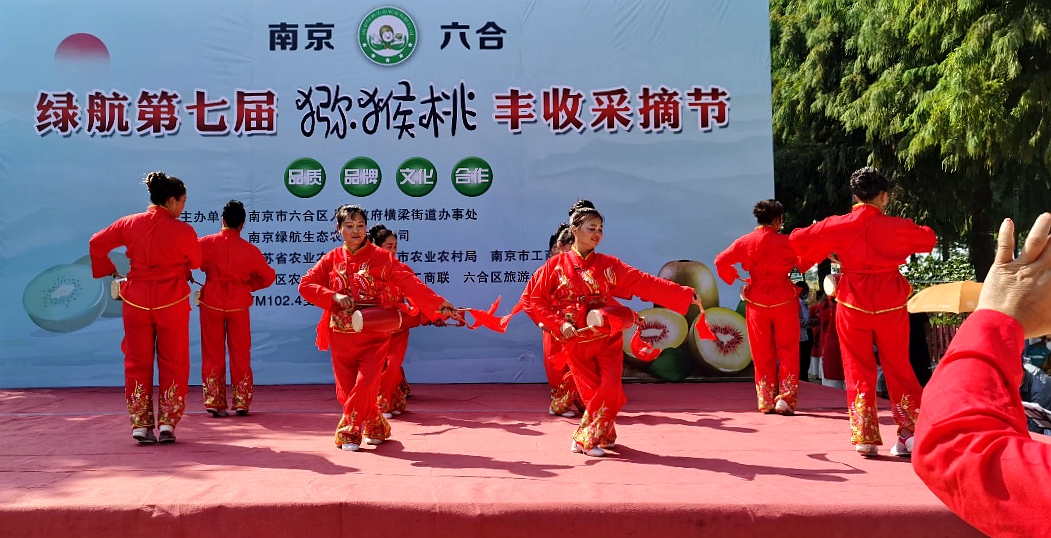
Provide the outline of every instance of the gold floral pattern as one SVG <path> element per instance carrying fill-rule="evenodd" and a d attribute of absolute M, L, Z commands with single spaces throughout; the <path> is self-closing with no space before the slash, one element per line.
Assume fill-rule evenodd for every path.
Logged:
<path fill-rule="evenodd" d="M 254 388 L 252 375 L 248 374 L 243 377 L 239 382 L 232 387 L 233 397 L 233 408 L 236 410 L 249 410 L 253 399 L 253 392 Z"/>
<path fill-rule="evenodd" d="M 408 397 L 411 393 L 411 389 L 405 377 L 404 373 L 404 369 L 402 369 L 402 373 L 401 380 L 398 386 L 397 390 L 401 392 L 404 397 Z"/>
<path fill-rule="evenodd" d="M 773 410 L 775 405 L 775 399 L 776 393 L 774 384 L 770 382 L 768 376 L 765 376 L 755 382 L 758 404 L 758 410 L 761 412 L 767 412 Z"/>
<path fill-rule="evenodd" d="M 918 420 L 919 408 L 908 395 L 904 395 L 898 403 L 891 405 L 891 409 L 895 422 L 899 428 L 899 434 L 902 429 L 914 432 L 916 428 L 916 421 Z"/>
<path fill-rule="evenodd" d="M 870 402 L 866 392 L 857 389 L 855 398 L 849 407 L 851 434 L 851 443 L 856 444 L 871 444 L 878 445 L 882 444 L 876 408 L 874 402 Z"/>
<path fill-rule="evenodd" d="M 389 439 L 391 435 L 391 428 L 389 423 L 380 413 L 374 413 L 362 426 L 362 433 L 364 437 L 383 440 Z"/>
<path fill-rule="evenodd" d="M 781 380 L 780 385 L 780 392 L 777 399 L 785 401 L 789 405 L 790 409 L 794 411 L 797 405 L 798 393 L 798 377 L 790 373 L 786 378 Z"/>
<path fill-rule="evenodd" d="M 185 408 L 185 395 L 180 393 L 177 384 L 173 382 L 171 386 L 166 390 L 160 393 L 159 404 L 159 424 L 166 425 L 176 426 L 183 416 Z"/>
<path fill-rule="evenodd" d="M 560 415 L 571 410 L 574 404 L 574 396 L 579 397 L 570 385 L 570 383 L 564 378 L 558 387 L 551 389 L 551 401 L 550 408 L 553 413 Z"/>
<path fill-rule="evenodd" d="M 137 381 L 134 388 L 127 399 L 127 403 L 130 417 L 133 429 L 143 427 L 152 429 L 155 425 L 154 419 L 152 395 L 152 387 L 147 388 Z"/>
<path fill-rule="evenodd" d="M 587 410 L 583 415 L 579 426 L 573 436 L 574 440 L 583 447 L 585 451 L 600 445 L 614 444 L 616 437 L 614 421 L 606 406 L 602 406 L 593 414 Z"/>
<path fill-rule="evenodd" d="M 345 444 L 361 444 L 362 440 L 361 424 L 357 421 L 357 412 L 353 410 L 350 415 L 343 414 L 335 432 L 335 443 L 338 448 Z"/>
<path fill-rule="evenodd" d="M 404 412 L 408 409 L 405 395 L 400 386 L 395 388 L 393 392 L 389 396 L 385 394 L 379 394 L 377 398 L 377 406 L 380 412 L 385 413 L 396 412 Z"/>
<path fill-rule="evenodd" d="M 225 378 L 213 373 L 203 380 L 202 387 L 205 407 L 211 409 L 227 409 Z"/>

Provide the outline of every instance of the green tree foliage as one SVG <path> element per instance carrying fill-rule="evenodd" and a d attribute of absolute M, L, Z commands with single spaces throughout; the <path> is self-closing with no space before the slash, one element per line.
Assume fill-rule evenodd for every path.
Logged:
<path fill-rule="evenodd" d="M 1002 216 L 1014 216 L 1023 230 L 1051 201 L 1051 2 L 998 0 L 772 0 L 771 9 L 775 150 L 778 196 L 789 207 L 799 207 L 799 217 L 788 221 L 795 226 L 841 210 L 847 203 L 840 201 L 849 172 L 863 161 L 878 166 L 898 183 L 896 211 L 935 228 L 944 244 L 964 243 L 977 274 L 984 276 L 993 258 L 993 235 Z"/>
<path fill-rule="evenodd" d="M 917 291 L 935 284 L 969 280 L 975 280 L 975 273 L 967 257 L 956 254 L 943 259 L 933 256 L 918 256 L 913 258 L 903 267 L 903 273 L 913 287 Z"/>

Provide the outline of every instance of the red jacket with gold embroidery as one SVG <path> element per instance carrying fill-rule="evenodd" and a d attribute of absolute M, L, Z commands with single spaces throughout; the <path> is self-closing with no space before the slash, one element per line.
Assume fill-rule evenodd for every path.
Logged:
<path fill-rule="evenodd" d="M 445 300 L 434 292 L 416 277 L 415 273 L 388 251 L 367 242 L 354 254 L 344 247 L 336 248 L 326 254 L 302 277 L 298 289 L 303 298 L 325 310 L 318 326 L 317 346 L 323 350 L 328 349 L 331 316 L 340 309 L 333 299 L 337 292 L 351 296 L 357 304 L 367 304 L 391 307 L 395 306 L 391 293 L 402 295 L 411 301 L 425 318 L 434 321 L 440 319 L 438 309 Z"/>
<path fill-rule="evenodd" d="M 794 266 L 802 266 L 790 244 L 788 236 L 781 234 L 772 226 L 759 226 L 753 231 L 737 239 L 725 250 L 715 257 L 715 265 L 719 276 L 728 284 L 732 284 L 739 276 L 734 264 L 739 263 L 749 274 L 749 282 L 742 290 L 741 295 L 743 299 L 758 306 L 768 307 L 786 304 L 796 300 L 799 289 L 790 281 L 788 274 Z M 810 267 L 800 267 L 804 271 Z"/>
<path fill-rule="evenodd" d="M 154 309 L 167 307 L 186 299 L 190 293 L 188 282 L 192 270 L 200 267 L 202 256 L 196 233 L 190 225 L 176 218 L 165 208 L 151 205 L 146 212 L 125 216 L 92 236 L 88 244 L 94 278 L 100 278 L 113 274 L 117 269 L 107 255 L 117 247 L 125 246 L 130 268 L 127 281 L 122 285 L 121 296 L 127 304 L 145 309 Z"/>
<path fill-rule="evenodd" d="M 841 263 L 842 275 L 836 289 L 836 298 L 844 306 L 868 313 L 878 313 L 903 308 L 913 290 L 898 269 L 912 254 L 931 251 L 936 243 L 936 236 L 929 227 L 917 225 L 908 219 L 884 215 L 878 207 L 867 204 L 857 204 L 849 214 L 830 217 L 808 227 L 793 231 L 790 236 L 791 245 L 802 260 L 820 260 L 834 252 Z"/>
<path fill-rule="evenodd" d="M 242 238 L 237 229 L 223 228 L 219 233 L 208 235 L 199 239 L 203 257 L 201 269 L 206 275 L 206 281 L 202 288 L 200 301 L 202 305 L 220 310 L 237 310 L 249 308 L 252 304 L 252 292 L 268 287 L 275 281 L 275 272 L 268 264 L 259 249 Z"/>
<path fill-rule="evenodd" d="M 568 320 L 578 329 L 587 326 L 587 314 L 589 310 L 609 305 L 616 297 L 628 298 L 637 296 L 646 301 L 655 302 L 684 315 L 695 297 L 693 289 L 647 274 L 632 267 L 611 256 L 593 252 L 585 259 L 574 250 L 553 256 L 534 275 L 536 282 L 524 306 L 527 313 L 534 322 L 556 332 Z"/>
<path fill-rule="evenodd" d="M 1021 358 L 1024 342 L 1023 328 L 1011 317 L 992 310 L 979 310 L 969 317 L 960 328 L 924 390 L 922 412 L 918 419 L 912 463 L 917 475 L 954 513 L 983 533 L 999 537 L 1024 537 L 1047 536 L 1050 529 L 1046 513 L 1040 510 L 1051 497 L 1051 445 L 1033 439 L 1029 433 L 1019 390 L 1023 375 Z"/>

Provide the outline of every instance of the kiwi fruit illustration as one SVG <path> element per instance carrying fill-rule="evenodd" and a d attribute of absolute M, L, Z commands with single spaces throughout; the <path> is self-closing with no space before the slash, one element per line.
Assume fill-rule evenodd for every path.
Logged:
<path fill-rule="evenodd" d="M 705 314 L 707 325 L 717 338 L 713 340 L 699 339 L 695 325 L 691 327 L 687 340 L 691 354 L 703 370 L 719 373 L 736 373 L 748 367 L 751 362 L 751 354 L 747 336 L 745 319 L 735 311 L 721 307 L 707 308 Z"/>
<path fill-rule="evenodd" d="M 623 332 L 623 349 L 625 356 L 625 364 L 634 370 L 642 371 L 669 381 L 682 381 L 690 372 L 692 365 L 689 354 L 681 348 L 687 336 L 688 326 L 685 317 L 669 309 L 658 307 L 639 311 L 640 325 L 632 325 Z M 651 362 L 641 361 L 631 353 L 630 342 L 637 329 L 642 341 L 655 348 L 662 350 L 658 358 Z"/>
<path fill-rule="evenodd" d="M 700 262 L 689 260 L 679 260 L 666 262 L 659 271 L 657 276 L 671 281 L 681 285 L 693 288 L 700 299 L 705 309 L 719 306 L 719 294 L 715 276 L 707 266 Z M 692 325 L 701 310 L 695 305 L 690 305 L 686 318 L 687 322 Z"/>
<path fill-rule="evenodd" d="M 107 288 L 101 280 L 93 279 L 90 267 L 80 264 L 65 264 L 51 267 L 32 279 L 24 289 L 22 299 L 24 308 L 32 321 L 41 328 L 51 332 L 71 332 L 87 326 L 99 318 L 106 307 Z"/>

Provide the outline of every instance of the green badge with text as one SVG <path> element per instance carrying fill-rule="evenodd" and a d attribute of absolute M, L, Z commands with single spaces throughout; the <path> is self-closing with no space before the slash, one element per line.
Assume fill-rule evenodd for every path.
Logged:
<path fill-rule="evenodd" d="M 471 197 L 479 196 L 486 192 L 491 185 L 493 177 L 492 169 L 486 161 L 478 157 L 467 157 L 456 164 L 452 171 L 452 182 L 455 189 L 463 195 Z"/>
<path fill-rule="evenodd" d="M 294 195 L 301 198 L 309 198 L 315 196 L 323 189 L 326 179 L 324 167 L 318 161 L 308 158 L 301 158 L 292 162 L 286 169 L 284 176 L 284 181 L 287 189 Z"/>
<path fill-rule="evenodd" d="M 408 14 L 402 10 L 394 7 L 380 7 L 367 14 L 359 26 L 359 44 L 366 57 L 374 63 L 382 65 L 395 65 L 404 61 L 412 54 L 416 47 L 418 36 L 415 24 Z"/>
<path fill-rule="evenodd" d="M 379 188 L 382 178 L 382 174 L 379 165 L 372 159 L 365 157 L 357 157 L 345 163 L 341 175 L 341 183 L 343 187 L 349 194 L 359 197 L 365 197 L 372 194 Z"/>
<path fill-rule="evenodd" d="M 436 184 L 436 169 L 430 161 L 421 157 L 414 157 L 407 160 L 399 166 L 397 185 L 407 195 L 415 197 L 425 196 L 433 190 Z"/>

